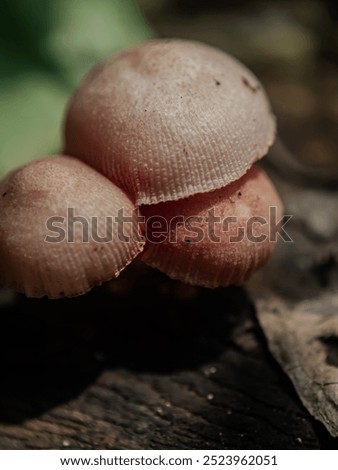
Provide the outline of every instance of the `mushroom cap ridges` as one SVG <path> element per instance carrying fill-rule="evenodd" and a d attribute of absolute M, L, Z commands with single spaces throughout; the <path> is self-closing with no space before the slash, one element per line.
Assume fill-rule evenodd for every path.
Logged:
<path fill-rule="evenodd" d="M 147 222 L 147 244 L 140 258 L 149 265 L 158 269 L 175 279 L 188 283 L 212 288 L 230 285 L 241 285 L 249 276 L 266 262 L 273 250 L 275 242 L 270 231 L 270 207 L 276 207 L 276 220 L 283 216 L 283 205 L 271 182 L 264 172 L 254 167 L 240 179 L 226 187 L 206 194 L 199 194 L 186 199 L 141 207 Z M 158 233 L 164 228 L 170 235 L 161 243 L 152 243 L 160 240 Z M 236 237 L 241 234 L 240 228 L 244 229 L 242 241 L 231 241 L 231 237 Z M 268 223 L 261 225 L 251 217 L 261 217 Z M 247 228 L 249 219 L 253 221 L 252 230 Z M 218 222 L 212 223 L 210 216 L 218 218 Z M 264 241 L 254 241 L 254 237 L 263 237 Z M 157 221 L 155 233 L 151 225 Z M 235 217 L 237 221 L 228 218 Z"/>
<path fill-rule="evenodd" d="M 38 160 L 19 168 L 7 176 L 0 184 L 0 282 L 31 297 L 41 297 L 46 295 L 51 298 L 80 295 L 88 291 L 94 286 L 117 276 L 122 269 L 143 249 L 144 242 L 135 219 L 134 206 L 125 193 L 106 178 L 79 160 L 65 156 L 59 156 Z M 120 209 L 124 210 L 124 215 L 132 217 L 132 223 L 126 224 L 123 228 L 125 236 L 131 236 L 128 243 L 119 239 L 117 223 L 112 223 L 112 234 L 110 238 L 106 217 L 115 217 Z M 64 219 L 55 219 L 54 227 L 63 227 L 65 236 L 57 242 L 46 241 L 46 236 L 54 237 L 59 234 L 50 231 L 46 224 L 52 217 L 59 217 Z M 73 230 L 67 232 L 67 224 L 71 224 L 68 209 L 74 210 L 72 215 L 84 217 L 88 223 L 88 231 L 79 222 L 72 224 Z M 107 235 L 110 239 L 106 243 L 100 242 L 96 235 L 101 237 Z M 88 242 L 83 242 L 83 233 L 89 233 Z M 73 242 L 68 238 L 69 232 L 73 234 Z"/>
<path fill-rule="evenodd" d="M 79 158 L 94 167 L 131 194 L 137 204 L 151 204 L 163 201 L 180 199 L 197 193 L 206 192 L 222 187 L 239 178 L 260 158 L 265 154 L 274 139 L 275 123 L 266 95 L 258 80 L 246 67 L 224 52 L 200 43 L 180 40 L 155 40 L 144 43 L 108 59 L 90 72 L 71 100 L 65 122 L 65 151 Z"/>

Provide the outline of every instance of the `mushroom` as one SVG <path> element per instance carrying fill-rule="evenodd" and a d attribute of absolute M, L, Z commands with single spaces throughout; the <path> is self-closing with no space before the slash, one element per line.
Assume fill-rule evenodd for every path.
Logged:
<path fill-rule="evenodd" d="M 240 285 L 267 261 L 274 247 L 276 239 L 271 230 L 271 218 L 278 219 L 282 216 L 282 203 L 273 185 L 262 170 L 253 167 L 241 178 L 225 187 L 208 193 L 198 194 L 185 199 L 145 206 L 141 209 L 146 217 L 148 242 L 145 250 L 140 256 L 145 263 L 164 272 L 172 278 L 188 283 L 211 288 L 230 285 Z M 274 212 L 270 215 L 270 208 L 275 208 Z"/>
<path fill-rule="evenodd" d="M 41 297 L 45 295 L 51 298 L 80 295 L 88 291 L 94 286 L 117 276 L 143 248 L 144 242 L 139 230 L 135 208 L 126 194 L 102 175 L 79 160 L 65 156 L 56 156 L 35 161 L 19 168 L 8 175 L 0 184 L 0 282 L 31 297 Z M 115 219 L 121 209 L 131 222 L 124 226 L 123 239 Z M 107 216 L 111 217 L 111 225 L 108 224 Z M 69 211 L 73 211 L 71 221 Z M 101 241 L 105 235 L 107 240 Z"/>
<path fill-rule="evenodd" d="M 269 236 L 269 207 L 274 206 L 279 217 L 282 213 L 283 206 L 272 184 L 263 172 L 252 165 L 266 153 L 274 138 L 275 122 L 262 86 L 249 70 L 229 55 L 203 44 L 179 40 L 154 40 L 137 46 L 107 60 L 92 70 L 71 99 L 65 121 L 65 155 L 42 159 L 24 166 L 11 173 L 0 185 L 0 282 L 30 296 L 48 296 L 52 298 L 78 295 L 86 292 L 92 287 L 117 276 L 123 268 L 138 255 L 147 263 L 165 272 L 171 277 L 195 284 L 212 287 L 240 284 L 267 260 L 275 243 Z M 73 209 L 72 222 L 79 216 L 88 233 L 104 231 L 107 216 L 113 218 L 109 240 L 83 239 L 83 231 L 77 231 L 70 243 L 67 237 L 55 238 L 55 234 L 69 234 L 69 209 Z M 153 220 L 157 218 L 159 223 L 169 227 L 167 238 L 158 243 L 159 227 Z M 210 237 L 210 212 L 222 222 L 214 227 L 216 240 Z M 143 235 L 144 225 L 136 210 L 137 205 L 145 217 L 146 245 Z M 180 223 L 172 226 L 172 219 L 183 218 Z M 245 235 L 240 238 L 234 236 L 240 232 Z M 118 220 L 122 209 L 123 221 Z"/>
<path fill-rule="evenodd" d="M 107 60 L 92 70 L 71 99 L 65 123 L 65 152 L 77 157 L 94 167 L 129 193 L 138 205 L 178 199 L 223 187 L 242 176 L 254 163 L 264 155 L 274 140 L 275 120 L 270 111 L 268 100 L 261 85 L 253 74 L 243 65 L 225 53 L 200 43 L 180 40 L 152 40 L 139 45 Z"/>
<path fill-rule="evenodd" d="M 189 283 L 213 287 L 240 284 L 253 272 L 266 262 L 276 243 L 269 236 L 269 207 L 275 206 L 278 214 L 282 215 L 283 205 L 272 184 L 264 173 L 251 167 L 253 163 L 264 155 L 274 140 L 275 122 L 265 92 L 257 79 L 246 67 L 230 56 L 214 48 L 195 42 L 179 40 L 152 40 L 144 43 L 108 59 L 91 71 L 70 101 L 65 123 L 65 147 L 67 152 L 81 159 L 101 172 L 129 193 L 147 219 L 147 243 L 141 259 L 172 277 Z M 213 242 L 207 234 L 208 213 L 212 208 L 224 218 L 236 217 L 229 230 L 224 231 L 218 226 L 219 242 Z M 185 224 L 175 225 L 176 235 L 172 236 L 172 221 L 182 217 L 191 220 L 197 216 L 204 219 L 199 228 L 204 234 L 203 239 L 190 243 Z M 260 235 L 249 241 L 248 225 L 256 217 L 264 218 L 266 224 L 254 226 Z M 243 240 L 234 242 L 233 231 L 245 230 Z M 162 239 L 161 243 L 154 239 L 159 235 Z M 155 230 L 151 224 L 157 219 Z"/>

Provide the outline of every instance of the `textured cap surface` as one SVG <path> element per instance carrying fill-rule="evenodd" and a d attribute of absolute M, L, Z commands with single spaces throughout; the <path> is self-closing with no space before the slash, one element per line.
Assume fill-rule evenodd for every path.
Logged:
<path fill-rule="evenodd" d="M 117 276 L 122 269 L 142 250 L 144 242 L 139 232 L 134 212 L 134 206 L 122 190 L 114 185 L 106 178 L 79 160 L 64 156 L 46 158 L 28 164 L 12 172 L 0 184 L 0 282 L 31 297 L 41 297 L 45 295 L 51 298 L 80 295 L 94 286 Z M 131 218 L 129 223 L 119 226 L 114 219 L 120 209 L 124 209 L 123 215 Z"/>
<path fill-rule="evenodd" d="M 91 71 L 71 100 L 65 124 L 65 138 L 66 152 L 83 160 L 100 171 L 117 184 L 129 192 L 137 204 L 150 204 L 168 200 L 174 200 L 222 187 L 239 178 L 252 166 L 253 162 L 262 157 L 274 139 L 275 121 L 270 111 L 266 95 L 257 79 L 246 67 L 230 56 L 221 51 L 199 43 L 180 40 L 154 40 L 139 45 L 107 60 Z"/>
<path fill-rule="evenodd" d="M 186 199 L 142 207 L 142 212 L 146 217 L 147 244 L 141 258 L 144 262 L 162 271 L 171 277 L 187 283 L 213 288 L 232 284 L 240 285 L 256 270 L 266 263 L 275 245 L 276 233 L 275 218 L 277 222 L 283 215 L 283 205 L 271 182 L 263 171 L 253 167 L 242 178 L 226 187 L 206 194 L 199 194 Z M 274 207 L 275 213 L 270 212 L 270 207 Z"/>

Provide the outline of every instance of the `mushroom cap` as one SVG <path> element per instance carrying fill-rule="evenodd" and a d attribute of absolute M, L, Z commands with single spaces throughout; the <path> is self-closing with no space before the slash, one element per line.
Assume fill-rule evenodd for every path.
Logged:
<path fill-rule="evenodd" d="M 173 278 L 188 283 L 212 288 L 230 285 L 240 285 L 267 261 L 275 246 L 274 227 L 270 225 L 270 207 L 275 207 L 277 221 L 283 216 L 283 205 L 271 182 L 262 170 L 252 167 L 243 177 L 224 188 L 205 194 L 198 194 L 183 200 L 162 203 L 142 207 L 142 213 L 146 218 L 146 232 L 147 244 L 140 258 L 149 265 L 158 269 Z M 241 241 L 236 239 L 242 233 Z M 214 222 L 209 217 L 215 217 Z M 263 219 L 267 222 L 264 226 Z"/>
<path fill-rule="evenodd" d="M 56 156 L 35 161 L 19 168 L 8 175 L 0 184 L 0 282 L 30 297 L 41 297 L 46 295 L 51 298 L 80 295 L 88 291 L 94 286 L 117 276 L 124 267 L 143 249 L 144 241 L 139 231 L 133 204 L 121 189 L 81 161 L 65 156 Z M 131 217 L 131 222 L 123 225 L 124 235 L 130 238 L 128 242 L 119 235 L 119 229 L 116 222 L 111 223 L 107 221 L 106 216 L 115 217 L 121 208 L 125 216 Z M 78 219 L 71 219 L 69 209 L 75 217 L 81 217 L 82 222 Z M 106 242 L 100 241 L 98 237 L 108 237 Z M 56 226 L 64 232 L 57 232 Z M 110 236 L 108 226 L 112 227 Z"/>
<path fill-rule="evenodd" d="M 224 52 L 200 43 L 181 40 L 155 40 L 146 42 L 108 59 L 92 70 L 71 99 L 65 123 L 65 152 L 81 159 L 101 172 L 118 185 L 129 192 L 138 205 L 178 199 L 225 186 L 241 177 L 254 163 L 264 155 L 274 140 L 275 124 L 265 92 L 255 76 L 243 65 Z"/>

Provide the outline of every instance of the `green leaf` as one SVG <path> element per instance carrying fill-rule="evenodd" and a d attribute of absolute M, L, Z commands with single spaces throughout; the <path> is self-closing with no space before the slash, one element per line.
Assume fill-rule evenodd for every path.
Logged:
<path fill-rule="evenodd" d="M 40 157 L 52 152 L 58 152 L 61 146 L 60 127 L 63 111 L 68 95 L 65 89 L 56 81 L 38 72 L 32 72 L 27 76 L 21 77 L 2 87 L 0 94 L 0 176 L 17 166 L 35 158 Z"/>
<path fill-rule="evenodd" d="M 4 1 L 4 14 L 0 18 L 0 25 L 2 32 L 0 45 L 0 177 L 13 168 L 30 160 L 62 150 L 61 125 L 65 106 L 72 91 L 86 72 L 94 65 L 109 55 L 150 37 L 150 31 L 132 0 L 42 0 L 33 0 L 29 2 L 25 0 Z"/>
<path fill-rule="evenodd" d="M 52 12 L 54 20 L 54 25 L 45 44 L 47 53 L 61 70 L 67 80 L 72 86 L 76 85 L 86 72 L 95 64 L 109 55 L 150 37 L 150 31 L 132 0 L 58 0 L 53 2 Z"/>

